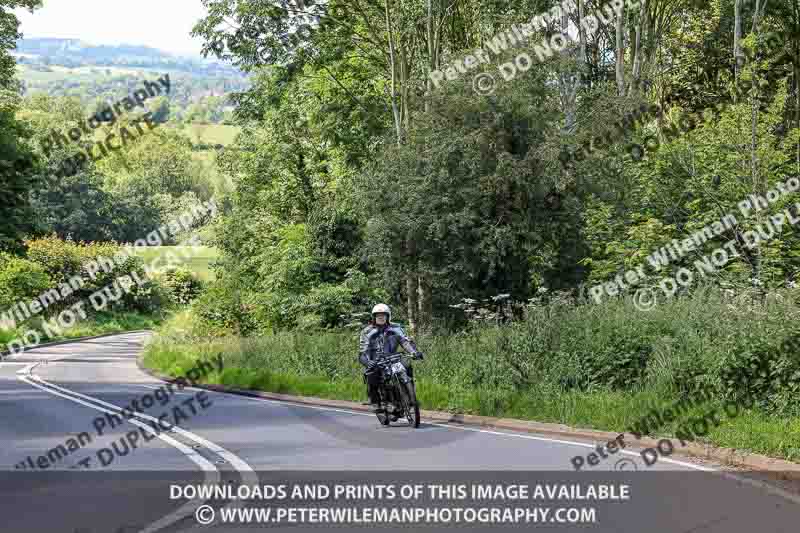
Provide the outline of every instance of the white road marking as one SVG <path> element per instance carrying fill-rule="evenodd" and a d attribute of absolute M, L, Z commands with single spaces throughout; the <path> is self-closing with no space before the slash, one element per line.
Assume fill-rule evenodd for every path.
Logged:
<path fill-rule="evenodd" d="M 39 364 L 40 363 L 31 363 L 33 364 L 28 364 L 25 368 L 21 369 L 16 372 L 19 376 L 19 374 L 30 375 L 33 368 Z"/>
<path fill-rule="evenodd" d="M 204 471 L 204 485 L 210 485 L 219 484 L 221 477 L 218 469 L 209 461 L 189 447 L 163 433 L 156 433 L 151 427 L 130 418 L 127 422 L 144 429 L 178 450 L 195 463 Z M 173 512 L 163 517 L 144 529 L 139 533 L 154 533 L 193 514 L 195 510 L 208 500 L 192 500 L 183 505 Z M 29 376 L 21 376 L 19 379 L 32 386 L 68 400 L 108 414 L 116 414 L 115 411 L 109 410 L 52 390 L 36 383 Z"/>
<path fill-rule="evenodd" d="M 429 425 L 442 427 L 453 429 L 483 433 L 501 436 L 512 437 L 577 446 L 594 449 L 599 444 L 603 444 L 606 442 L 592 444 L 538 436 L 528 435 L 476 428 L 465 426 L 434 422 L 425 422 Z M 285 406 L 289 405 L 309 408 L 319 410 L 330 411 L 348 414 L 372 417 L 375 413 L 366 413 L 358 411 L 351 411 L 346 409 L 320 406 L 316 406 L 288 401 L 277 400 L 247 396 L 241 396 L 241 397 L 260 402 L 267 402 Z M 658 460 L 702 471 L 716 472 L 719 470 L 667 458 L 659 457 Z M 622 453 L 633 456 L 641 456 L 637 453 L 624 450 L 619 450 Z"/>
<path fill-rule="evenodd" d="M 661 457 L 658 460 L 696 470 L 711 472 L 741 483 L 747 484 L 796 503 L 800 504 L 800 497 L 766 483 L 755 480 L 740 477 L 725 471 Z M 504 432 L 443 423 L 427 422 L 427 424 L 435 426 L 507 437 L 513 437 L 587 448 L 595 448 L 597 444 L 591 444 L 566 440 Z M 363 416 L 374 416 L 374 413 L 366 413 L 344 409 L 310 405 L 241 395 L 235 395 L 239 397 L 259 402 L 266 402 L 285 406 L 290 405 L 307 408 Z M 252 480 L 258 481 L 257 477 L 247 463 L 241 461 L 246 467 L 248 471 L 242 474 L 242 481 L 247 476 L 251 484 L 255 484 Z M 640 455 L 635 452 L 620 450 L 621 453 L 633 456 Z M 199 437 L 197 438 L 225 452 L 231 453 Z M 184 390 L 202 391 L 207 389 L 199 389 L 192 387 L 185 387 Z M 96 402 L 118 408 L 94 398 L 90 398 Z M 140 533 L 151 533 L 156 530 L 149 529 Z M 239 506 L 237 504 L 232 504 L 227 507 Z M 217 392 L 225 394 L 219 391 L 213 391 L 207 390 L 207 392 Z M 35 363 L 29 367 L 34 367 L 39 363 Z M 143 417 L 153 419 L 146 415 L 142 415 Z M 234 455 L 230 454 L 238 460 L 239 458 Z M 40 381 L 46 382 L 37 376 Z M 163 524 L 160 528 L 167 527 Z M 47 383 L 53 387 L 57 386 Z M 18 370 L 18 374 L 23 372 Z M 68 392 L 78 394 L 73 391 Z M 232 460 L 230 464 L 235 464 Z"/>
<path fill-rule="evenodd" d="M 748 478 L 738 476 L 730 472 L 663 457 L 657 460 L 696 470 L 714 473 L 737 482 L 744 483 L 782 497 L 794 503 L 800 504 L 800 497 L 770 484 Z M 592 444 L 538 436 L 504 432 L 443 423 L 427 422 L 425 424 L 447 428 L 510 437 L 541 441 L 588 448 L 595 448 L 597 444 Z M 338 408 L 311 405 L 249 396 L 237 395 L 239 397 L 259 402 L 264 402 L 287 406 L 293 406 L 371 417 L 376 415 L 372 413 L 367 413 Z M 620 449 L 620 453 L 633 456 L 641 456 L 638 453 Z"/>
<path fill-rule="evenodd" d="M 178 426 L 174 426 L 174 431 L 179 434 L 204 446 L 224 458 L 230 463 L 242 474 L 246 472 L 253 472 L 253 470 L 249 465 L 234 454 L 223 448 L 201 437 Z M 117 406 L 93 397 L 87 396 L 77 392 L 66 389 L 45 380 L 38 376 L 34 376 L 34 379 L 45 385 L 88 400 L 96 402 L 97 404 L 118 410 L 117 414 L 121 414 L 123 409 Z M 149 415 L 139 412 L 134 411 L 134 416 L 156 422 L 158 423 L 158 419 Z"/>
<path fill-rule="evenodd" d="M 76 357 L 81 358 L 81 362 L 98 362 L 107 360 L 120 361 L 129 361 L 135 364 L 135 359 L 130 357 L 116 356 L 102 356 L 93 355 L 89 356 L 78 356 Z M 53 361 L 66 362 L 59 359 L 50 359 Z"/>
<path fill-rule="evenodd" d="M 113 404 L 108 403 L 96 398 L 63 388 L 51 383 L 32 373 L 33 369 L 40 363 L 36 362 L 16 372 L 18 379 L 30 385 L 66 399 L 109 414 L 122 414 L 123 409 Z M 221 447 L 193 433 L 186 431 L 178 426 L 174 426 L 175 432 L 207 448 L 222 457 L 238 471 L 243 484 L 257 485 L 259 480 L 250 465 L 236 455 Z M 200 465 L 206 473 L 204 485 L 218 484 L 221 478 L 218 469 L 211 463 L 193 450 L 181 443 L 165 435 L 157 434 L 158 437 L 179 449 L 185 455 Z M 197 508 L 208 500 L 192 500 L 168 515 L 160 519 L 144 529 L 139 533 L 154 533 L 176 522 L 191 516 Z M 123 416 L 124 420 L 134 425 L 144 428 L 155 435 L 152 429 L 138 421 L 127 419 Z M 142 413 L 134 412 L 134 416 L 158 423 L 158 419 Z M 245 503 L 237 500 L 225 507 L 229 508 L 242 507 Z M 60 358 L 44 360 L 43 363 L 57 362 Z M 100 405 L 95 405 L 78 399 L 79 397 Z M 210 474 L 207 470 L 209 465 L 215 474 Z M 63 358 L 76 357 L 73 354 L 63 356 Z M 64 391 L 60 394 L 57 390 Z"/>
<path fill-rule="evenodd" d="M 189 390 L 201 392 L 209 392 L 204 389 L 197 389 L 185 387 L 183 392 L 175 391 L 172 393 L 174 396 L 183 395 L 192 397 L 194 395 L 185 391 Z M 156 390 L 163 389 L 163 386 L 159 387 L 149 385 L 141 384 L 136 384 L 132 385 L 127 385 L 134 387 L 142 387 L 147 388 L 151 390 Z"/>

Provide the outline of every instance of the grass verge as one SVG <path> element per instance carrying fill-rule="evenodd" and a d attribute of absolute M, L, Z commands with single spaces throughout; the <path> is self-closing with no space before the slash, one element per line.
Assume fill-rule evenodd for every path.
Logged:
<path fill-rule="evenodd" d="M 61 333 L 52 337 L 42 339 L 42 343 L 64 340 L 137 330 L 154 329 L 163 324 L 166 318 L 166 314 L 145 314 L 133 312 L 104 312 L 91 315 L 85 320 L 77 323 L 72 327 L 64 329 Z M 8 343 L 21 338 L 25 332 L 36 324 L 30 326 L 9 330 L 0 330 L 0 352 L 6 351 Z M 37 328 L 40 333 L 41 328 Z"/>
<path fill-rule="evenodd" d="M 697 381 L 718 381 L 742 349 L 787 333 L 780 329 L 795 311 L 793 301 L 783 302 L 760 314 L 756 329 L 750 308 L 739 308 L 733 303 L 704 300 L 693 302 L 682 301 L 651 314 L 632 311 L 621 304 L 603 310 L 596 307 L 550 308 L 515 326 L 481 328 L 457 334 L 422 337 L 416 340 L 426 354 L 425 361 L 414 363 L 419 399 L 424 409 L 565 424 L 574 427 L 624 432 L 655 409 L 660 412 L 687 395 L 685 387 Z M 201 359 L 223 353 L 225 368 L 212 382 L 230 387 L 362 402 L 366 396 L 356 355 L 358 331 L 282 332 L 259 338 L 224 337 L 208 339 L 196 317 L 185 311 L 165 323 L 145 351 L 145 366 L 178 377 Z M 800 420 L 793 408 L 778 412 L 770 402 L 742 409 L 736 418 L 725 418 L 696 441 L 800 462 Z M 651 429 L 650 437 L 673 437 L 680 425 L 715 408 L 722 412 L 723 395 L 709 403 L 693 406 L 675 421 Z"/>

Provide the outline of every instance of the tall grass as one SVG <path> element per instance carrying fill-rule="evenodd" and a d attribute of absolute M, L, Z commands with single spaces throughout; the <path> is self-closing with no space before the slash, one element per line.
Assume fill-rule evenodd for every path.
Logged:
<path fill-rule="evenodd" d="M 8 350 L 8 343 L 20 339 L 27 331 L 32 329 L 38 332 L 41 336 L 42 343 L 129 331 L 153 329 L 163 324 L 167 314 L 146 314 L 135 312 L 102 312 L 92 314 L 85 320 L 76 322 L 74 326 L 65 329 L 52 337 L 47 337 L 42 333 L 41 318 L 32 319 L 23 326 L 15 329 L 0 330 L 0 353 Z"/>
<path fill-rule="evenodd" d="M 771 295 L 765 302 L 754 303 L 748 295 L 729 300 L 717 292 L 699 291 L 693 296 L 670 301 L 648 312 L 638 311 L 631 301 L 623 299 L 601 305 L 551 305 L 533 308 L 525 321 L 507 326 L 484 326 L 450 335 L 422 336 L 416 339 L 427 359 L 414 364 L 419 398 L 424 408 L 463 413 L 520 418 L 623 432 L 654 408 L 665 407 L 701 386 L 718 391 L 718 401 L 735 399 L 735 388 L 752 386 L 757 376 L 730 374 L 743 354 L 759 353 L 754 347 L 784 358 L 776 368 L 794 372 L 800 362 L 796 355 L 779 353 L 782 341 L 790 336 L 799 314 L 791 292 Z M 358 332 L 286 331 L 263 337 L 206 339 L 191 313 L 185 313 L 165 326 L 146 352 L 145 364 L 177 373 L 190 369 L 196 359 L 223 352 L 225 365 L 219 382 L 229 386 L 342 399 L 364 400 L 365 394 L 357 358 Z M 779 404 L 766 394 L 753 408 L 713 429 L 706 439 L 718 445 L 742 448 L 800 461 L 800 397 Z M 657 434 L 672 435 L 682 419 L 655 430 Z M 697 414 L 709 406 L 697 406 L 689 415 Z M 731 377 L 743 380 L 741 385 L 729 383 Z"/>

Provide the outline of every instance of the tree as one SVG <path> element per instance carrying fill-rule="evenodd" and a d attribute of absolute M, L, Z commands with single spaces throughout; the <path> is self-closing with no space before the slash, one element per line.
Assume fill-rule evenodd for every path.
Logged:
<path fill-rule="evenodd" d="M 18 30 L 19 26 L 19 21 L 15 15 L 8 10 L 20 8 L 25 8 L 32 12 L 36 9 L 42 7 L 42 0 L 0 0 L 0 88 L 9 89 L 16 89 L 15 71 L 16 63 L 14 59 L 8 52 L 16 47 L 16 41 L 22 37 Z"/>
<path fill-rule="evenodd" d="M 153 122 L 164 124 L 170 119 L 170 107 L 169 100 L 163 96 L 159 96 L 147 102 L 148 109 L 152 114 L 152 118 Z"/>
<path fill-rule="evenodd" d="M 176 197 L 193 189 L 195 179 L 199 181 L 203 178 L 197 175 L 198 167 L 193 163 L 191 142 L 179 133 L 166 129 L 162 127 L 148 132 L 144 127 L 146 133 L 131 141 L 121 150 L 111 152 L 97 164 L 98 170 L 104 175 L 108 189 L 113 190 L 127 182 L 136 182 L 138 188 L 151 194 L 169 194 Z M 133 133 L 137 130 L 123 117 L 116 127 L 125 127 Z"/>
<path fill-rule="evenodd" d="M 18 250 L 24 235 L 36 229 L 30 201 L 30 194 L 37 184 L 33 169 L 37 164 L 35 157 L 27 144 L 32 132 L 17 122 L 15 116 L 21 100 L 15 94 L 18 87 L 14 77 L 16 63 L 8 51 L 16 47 L 16 42 L 22 35 L 18 32 L 19 22 L 15 15 L 6 10 L 22 7 L 32 10 L 41 6 L 41 0 L 0 0 L 0 249 Z"/>
<path fill-rule="evenodd" d="M 39 229 L 31 201 L 31 193 L 38 185 L 36 174 L 36 168 L 39 164 L 34 154 L 26 143 L 33 133 L 15 119 L 15 113 L 19 106 L 19 97 L 11 91 L 0 88 L 0 250 L 19 251 L 23 239 L 27 234 L 34 233 Z"/>

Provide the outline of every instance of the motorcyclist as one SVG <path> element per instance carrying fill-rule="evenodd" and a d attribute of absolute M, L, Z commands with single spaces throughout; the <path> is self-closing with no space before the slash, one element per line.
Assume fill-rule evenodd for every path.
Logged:
<path fill-rule="evenodd" d="M 378 412 L 380 408 L 380 397 L 378 391 L 381 384 L 381 376 L 379 371 L 375 368 L 377 355 L 381 353 L 388 354 L 396 353 L 398 346 L 402 346 L 404 350 L 419 359 L 423 359 L 423 355 L 406 335 L 401 327 L 391 323 L 391 311 L 388 305 L 380 303 L 372 307 L 372 321 L 361 331 L 359 351 L 359 361 L 366 367 L 365 371 L 368 387 L 368 394 L 371 406 Z M 409 377 L 413 379 L 413 370 L 410 364 L 404 362 Z"/>

